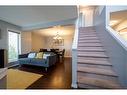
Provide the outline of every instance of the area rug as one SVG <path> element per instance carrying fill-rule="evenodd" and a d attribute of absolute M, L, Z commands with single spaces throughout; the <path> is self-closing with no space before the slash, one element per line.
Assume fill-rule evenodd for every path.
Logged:
<path fill-rule="evenodd" d="M 44 76 L 39 74 L 23 71 L 15 69 L 8 69 L 7 74 L 7 89 L 26 89 L 28 87 L 37 80 L 41 77 Z"/>

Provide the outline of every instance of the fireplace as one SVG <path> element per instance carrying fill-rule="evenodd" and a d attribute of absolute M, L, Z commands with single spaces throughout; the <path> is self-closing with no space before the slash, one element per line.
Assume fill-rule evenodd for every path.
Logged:
<path fill-rule="evenodd" d="M 4 49 L 0 49 L 0 68 L 4 68 L 6 66 L 7 62 L 7 51 Z"/>

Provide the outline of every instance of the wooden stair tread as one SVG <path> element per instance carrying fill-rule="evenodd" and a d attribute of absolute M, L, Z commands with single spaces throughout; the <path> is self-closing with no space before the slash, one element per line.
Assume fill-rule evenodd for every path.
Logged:
<path fill-rule="evenodd" d="M 95 31 L 95 28 L 91 27 L 80 27 L 79 30 L 82 31 L 86 31 L 87 30 L 88 31 L 93 30 L 91 31 Z"/>
<path fill-rule="evenodd" d="M 102 47 L 98 47 L 94 46 L 96 47 L 92 46 L 93 47 L 90 46 L 86 46 L 88 47 L 83 48 L 85 47 L 78 47 L 79 50 L 88 50 L 86 49 L 95 50 L 101 50 L 105 51 L 106 50 Z"/>
<path fill-rule="evenodd" d="M 97 33 L 95 32 L 79 32 L 79 36 L 82 35 L 97 35 Z"/>
<path fill-rule="evenodd" d="M 85 60 L 98 60 L 102 61 L 100 60 L 104 61 L 108 61 L 109 59 L 108 58 L 96 57 L 91 57 L 83 56 L 79 56 L 77 57 Z"/>
<path fill-rule="evenodd" d="M 86 47 L 91 46 L 95 46 L 98 47 L 96 46 L 100 47 L 104 46 L 100 43 L 79 43 L 78 46 L 85 46 L 83 47 L 87 46 Z"/>
<path fill-rule="evenodd" d="M 95 68 L 101 69 L 112 70 L 113 67 L 110 65 L 100 65 L 90 64 L 86 64 L 78 63 L 77 66 L 82 67 Z"/>
<path fill-rule="evenodd" d="M 78 29 L 96 29 L 92 26 L 88 26 L 86 27 L 81 27 Z"/>
<path fill-rule="evenodd" d="M 85 52 L 81 51 L 83 52 L 79 51 L 78 52 L 78 56 L 91 57 L 97 57 L 104 58 L 108 58 L 107 54 L 106 56 L 104 52 Z"/>
<path fill-rule="evenodd" d="M 100 40 L 79 40 L 78 43 L 100 43 Z"/>
<path fill-rule="evenodd" d="M 87 40 L 96 39 L 100 39 L 97 37 L 79 37 L 79 40 Z"/>
<path fill-rule="evenodd" d="M 92 32 L 97 32 L 93 29 L 81 29 L 78 31 L 83 32 L 87 32 L 85 33 Z"/>
<path fill-rule="evenodd" d="M 78 76 L 82 76 L 86 77 L 95 78 L 104 79 L 114 81 L 118 81 L 118 77 L 114 76 L 108 76 L 96 74 L 88 73 L 81 72 L 77 72 Z"/>
<path fill-rule="evenodd" d="M 98 36 L 93 34 L 91 35 L 79 35 L 79 37 L 96 37 Z"/>
<path fill-rule="evenodd" d="M 79 33 L 96 33 L 96 31 L 94 30 L 83 30 L 79 31 Z"/>
<path fill-rule="evenodd" d="M 86 28 L 79 28 L 80 31 L 95 31 L 95 29 L 93 28 L 88 28 L 84 27 Z"/>
<path fill-rule="evenodd" d="M 80 88 L 85 89 L 83 88 L 88 89 L 100 89 L 100 87 L 89 85 L 81 83 L 78 83 L 78 88 Z"/>
<path fill-rule="evenodd" d="M 86 48 L 82 47 L 78 47 L 78 51 L 106 51 L 101 47 L 84 47 Z"/>
<path fill-rule="evenodd" d="M 112 70 L 103 69 L 90 67 L 82 67 L 78 66 L 78 70 L 79 72 L 83 72 L 86 73 L 84 72 L 89 73 L 102 75 L 112 76 L 116 76 L 117 77 L 116 73 Z"/>
<path fill-rule="evenodd" d="M 95 33 L 91 34 L 90 32 L 90 34 L 86 33 L 79 33 L 79 37 L 97 37 L 97 34 Z"/>
<path fill-rule="evenodd" d="M 80 33 L 84 32 L 82 33 L 86 32 L 84 33 L 93 32 L 97 32 L 95 30 L 91 29 L 80 29 Z"/>
<path fill-rule="evenodd" d="M 101 60 L 87 60 L 80 58 L 78 58 L 78 63 L 82 64 L 86 64 L 99 65 L 112 66 L 112 64 L 107 61 Z"/>
<path fill-rule="evenodd" d="M 116 81 L 106 80 L 106 79 L 92 78 L 88 77 L 78 76 L 78 83 L 87 84 L 85 85 L 95 86 L 103 88 L 121 88 L 118 82 Z M 80 88 L 80 87 L 79 86 L 79 88 Z"/>

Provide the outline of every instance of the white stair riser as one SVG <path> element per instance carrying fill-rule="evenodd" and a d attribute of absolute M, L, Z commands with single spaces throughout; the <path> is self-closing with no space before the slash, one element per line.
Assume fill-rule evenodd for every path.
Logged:
<path fill-rule="evenodd" d="M 85 60 L 99 60 L 102 61 L 100 60 L 104 61 L 108 61 L 110 59 L 106 58 L 100 58 L 88 57 L 78 57 L 78 59 L 81 58 Z"/>

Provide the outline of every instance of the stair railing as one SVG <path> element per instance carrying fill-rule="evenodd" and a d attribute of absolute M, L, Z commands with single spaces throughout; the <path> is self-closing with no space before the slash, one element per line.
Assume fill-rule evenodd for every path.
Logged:
<path fill-rule="evenodd" d="M 82 20 L 82 13 L 80 13 L 75 23 L 75 30 L 73 42 L 72 49 L 72 86 L 71 84 L 72 88 L 77 88 L 77 55 L 78 43 L 78 39 L 79 27 L 82 27 L 82 22 L 81 24 Z"/>
<path fill-rule="evenodd" d="M 77 28 L 78 19 L 77 19 L 75 27 L 75 31 L 73 43 L 72 48 L 72 86 L 71 84 L 72 88 L 77 88 L 77 48 L 78 44 L 77 46 L 78 42 L 78 26 Z"/>

